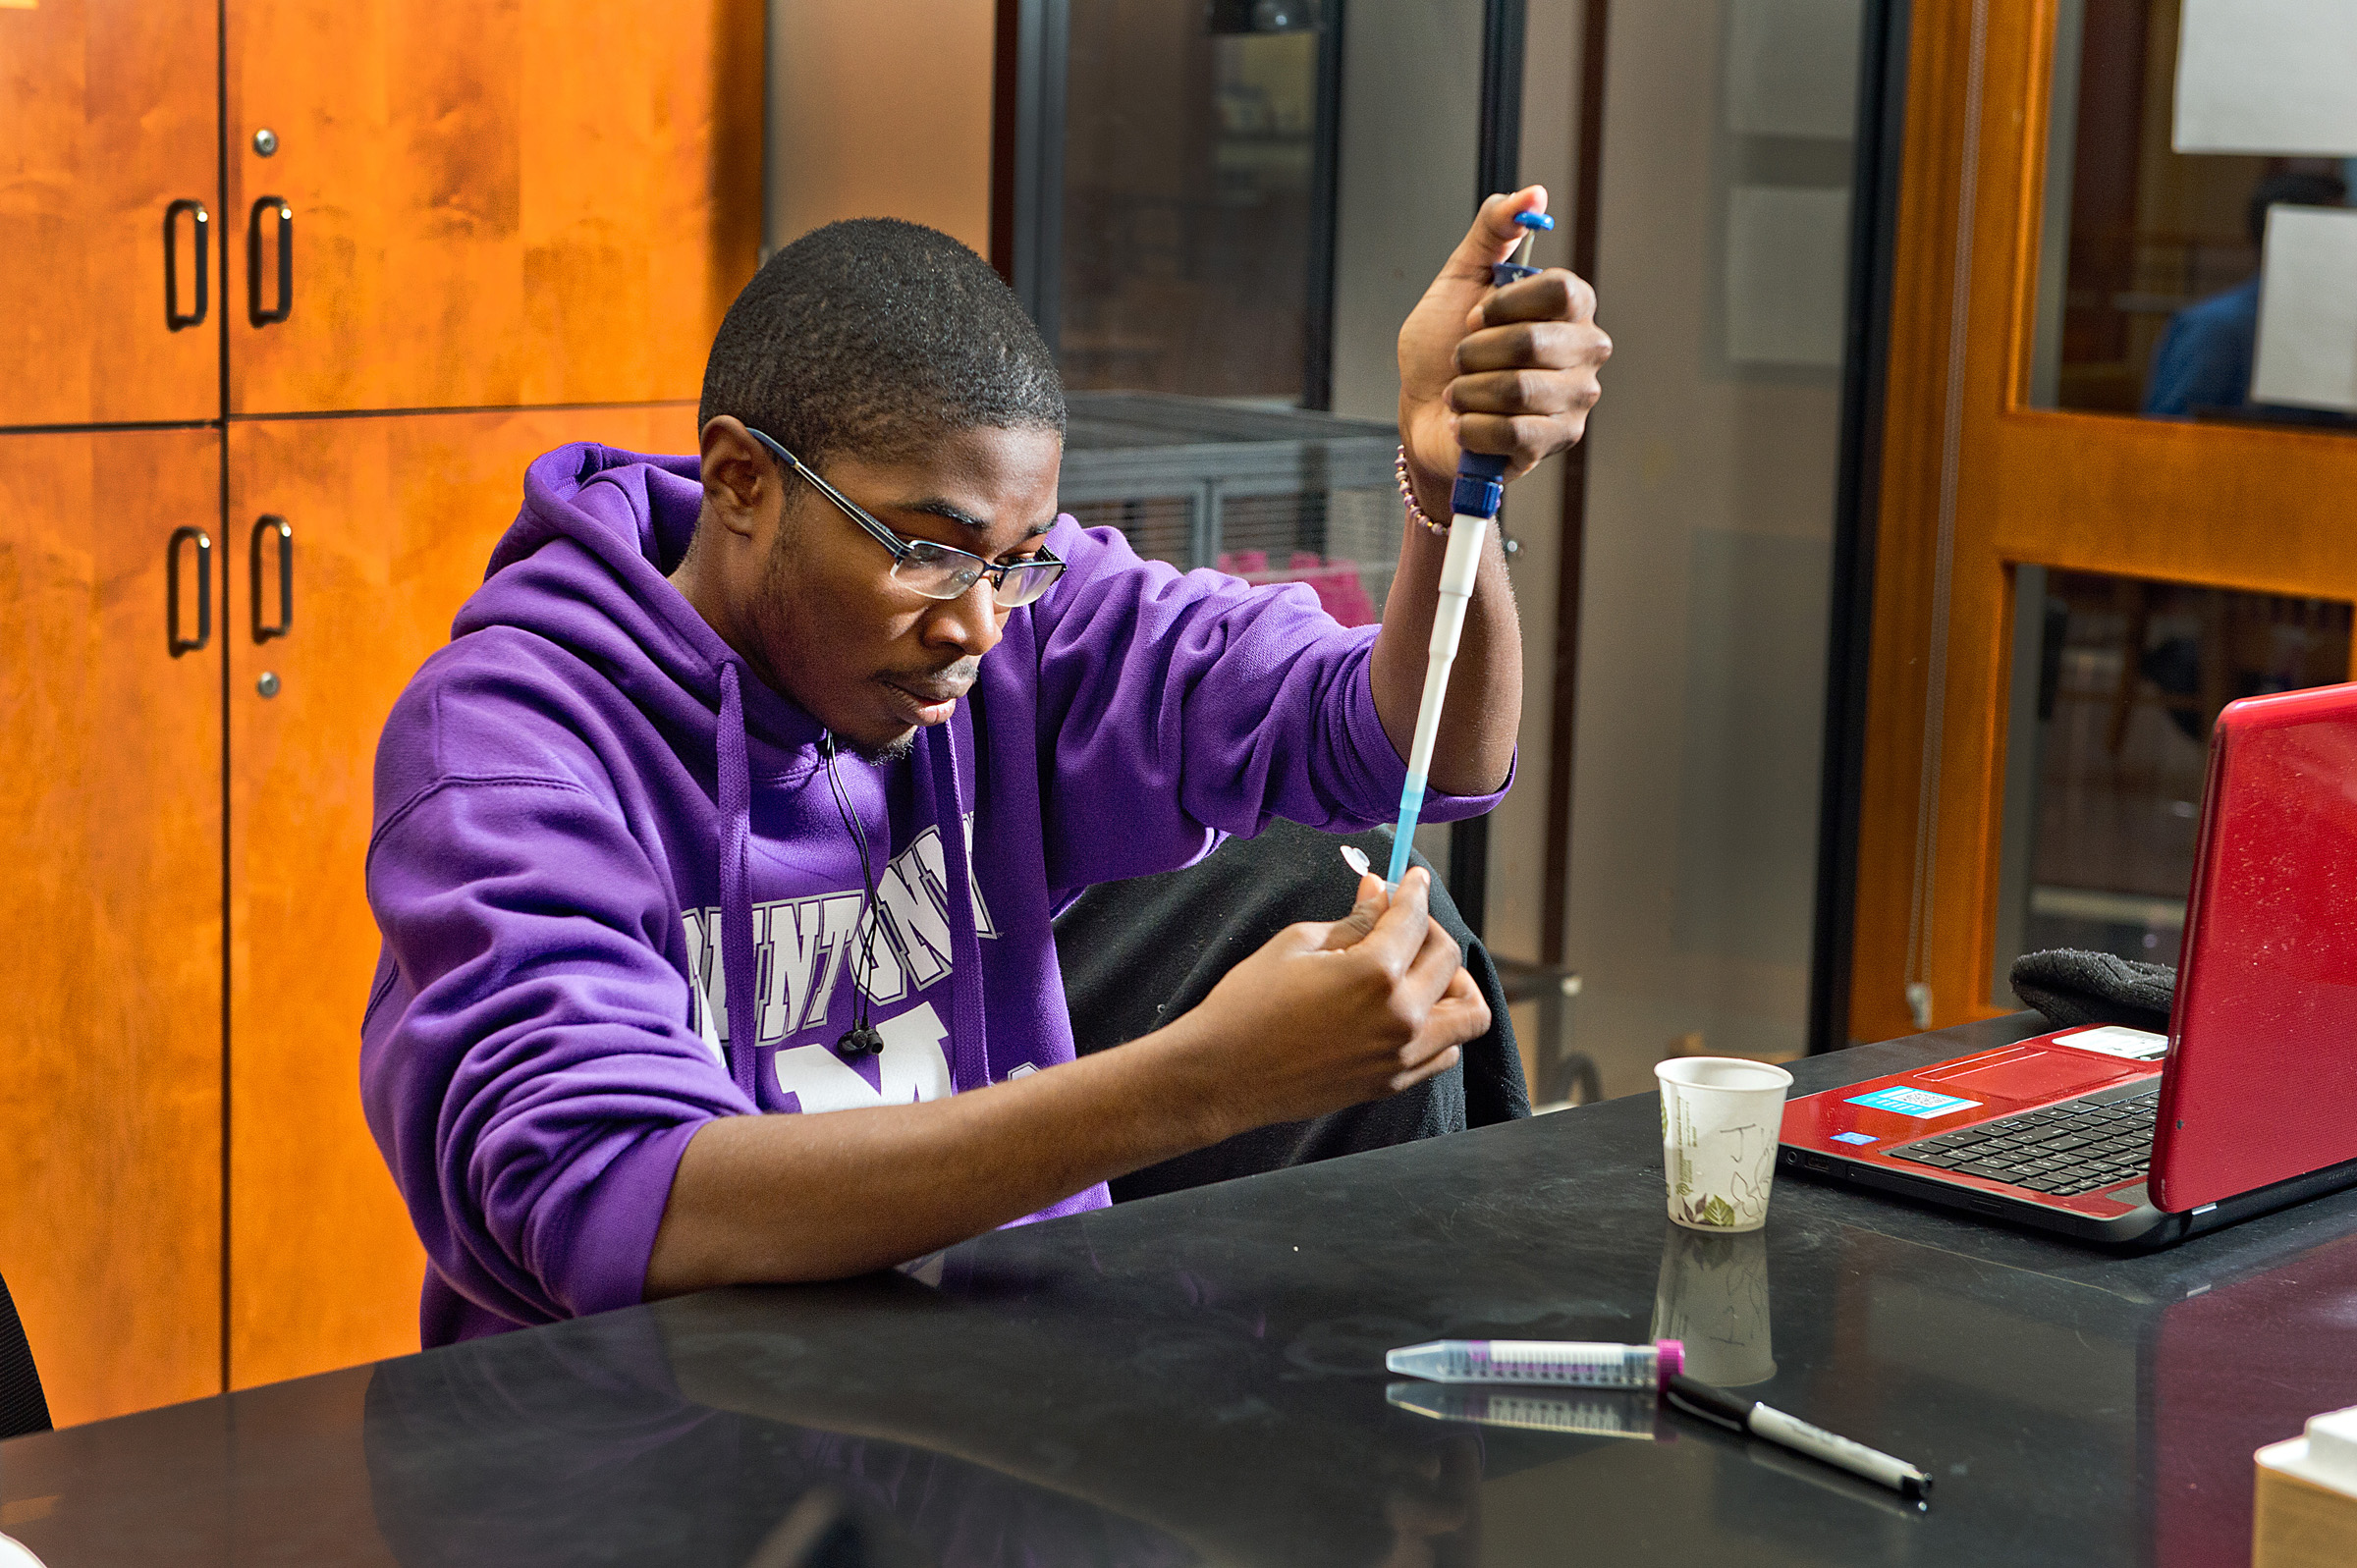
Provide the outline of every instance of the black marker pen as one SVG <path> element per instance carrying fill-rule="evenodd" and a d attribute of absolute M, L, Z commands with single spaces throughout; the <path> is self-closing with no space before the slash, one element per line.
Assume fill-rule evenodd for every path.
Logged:
<path fill-rule="evenodd" d="M 1734 1431 L 1775 1442 L 1895 1490 L 1911 1502 L 1926 1500 L 1933 1480 L 1918 1468 L 1850 1439 L 1838 1436 L 1760 1402 L 1745 1399 L 1680 1374 L 1669 1378 L 1664 1395 L 1672 1408 Z"/>

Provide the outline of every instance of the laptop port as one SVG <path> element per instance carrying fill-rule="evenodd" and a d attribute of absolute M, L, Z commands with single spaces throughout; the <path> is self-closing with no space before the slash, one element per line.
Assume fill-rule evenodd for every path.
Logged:
<path fill-rule="evenodd" d="M 1835 1168 L 1831 1159 L 1823 1155 L 1811 1154 L 1804 1157 L 1805 1168 L 1816 1171 L 1830 1171 Z"/>

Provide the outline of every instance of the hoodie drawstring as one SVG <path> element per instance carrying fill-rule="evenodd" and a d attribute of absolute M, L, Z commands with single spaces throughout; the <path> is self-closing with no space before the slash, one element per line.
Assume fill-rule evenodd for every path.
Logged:
<path fill-rule="evenodd" d="M 953 728 L 945 724 L 921 731 L 931 767 L 933 820 L 943 837 L 952 944 L 952 1037 L 955 1054 L 954 1081 L 960 1090 L 986 1086 L 992 1082 L 982 1004 L 983 978 L 975 919 L 969 855 Z"/>
<path fill-rule="evenodd" d="M 758 1107 L 757 969 L 750 890 L 751 791 L 740 666 L 732 661 L 721 665 L 721 708 L 716 739 L 720 832 L 721 954 L 730 1068 L 738 1087 Z M 924 730 L 920 738 L 929 762 L 930 814 L 943 838 L 952 946 L 951 1000 L 954 1084 L 960 1091 L 992 1083 L 982 1000 L 983 980 L 959 764 L 949 725 Z"/>
<path fill-rule="evenodd" d="M 734 661 L 722 663 L 720 674 L 722 701 L 716 739 L 720 832 L 721 947 L 730 1066 L 738 1087 L 758 1108 L 755 1078 L 758 1054 L 755 951 L 749 884 L 750 784 L 740 667 Z"/>

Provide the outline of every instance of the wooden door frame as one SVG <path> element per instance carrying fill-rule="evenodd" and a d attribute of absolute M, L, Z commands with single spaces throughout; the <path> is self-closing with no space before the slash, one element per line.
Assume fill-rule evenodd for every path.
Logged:
<path fill-rule="evenodd" d="M 1911 50 L 1875 586 L 1849 1018 L 1852 1038 L 1875 1041 L 1917 1029 L 1905 990 L 1912 970 L 1929 983 L 1931 1027 L 1990 1016 L 2003 781 L 2013 563 L 2022 563 L 2291 595 L 2357 598 L 2357 551 L 2346 543 L 2346 508 L 2331 499 L 2357 493 L 2357 441 L 2343 435 L 2157 420 L 2028 407 L 2056 0 L 1975 0 L 1916 10 Z M 1936 669 L 1943 526 L 1948 534 L 1945 670 Z M 1941 691 L 1942 725 L 1926 727 L 1934 681 Z M 1922 960 L 1911 965 L 1920 887 Z"/>

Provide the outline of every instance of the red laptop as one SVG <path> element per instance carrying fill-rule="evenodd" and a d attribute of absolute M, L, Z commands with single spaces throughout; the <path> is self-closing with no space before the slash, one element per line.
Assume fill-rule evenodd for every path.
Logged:
<path fill-rule="evenodd" d="M 2357 683 L 2234 701 L 2216 724 L 2169 1036 L 2113 1027 L 2072 1029 L 1788 1102 L 1781 1134 L 1783 1164 L 2105 1243 L 2157 1247 L 2357 1182 Z"/>

